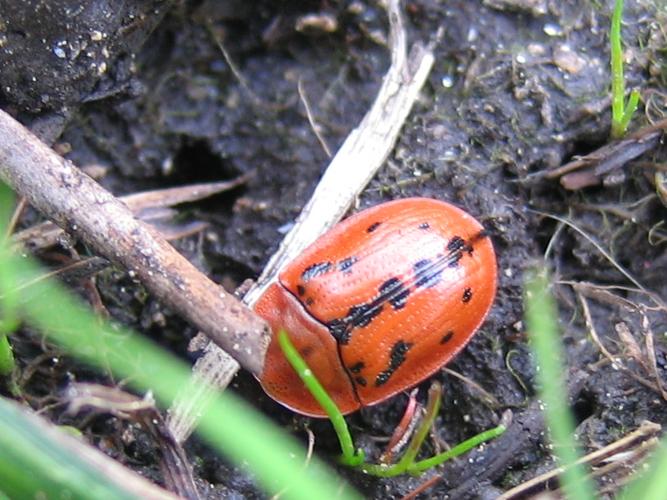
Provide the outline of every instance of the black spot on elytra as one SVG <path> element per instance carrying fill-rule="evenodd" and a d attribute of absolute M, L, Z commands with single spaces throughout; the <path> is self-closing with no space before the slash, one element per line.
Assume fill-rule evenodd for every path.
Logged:
<path fill-rule="evenodd" d="M 339 344 L 344 345 L 349 342 L 352 329 L 356 327 L 363 328 L 369 325 L 373 319 L 382 312 L 383 306 L 381 302 L 376 301 L 369 303 L 351 307 L 345 317 L 330 321 L 326 325 L 330 333 L 336 340 Z"/>
<path fill-rule="evenodd" d="M 357 257 L 353 256 L 345 258 L 338 263 L 338 270 L 343 273 L 347 274 L 351 273 L 351 269 L 354 264 L 358 261 Z"/>
<path fill-rule="evenodd" d="M 428 222 L 422 222 L 418 227 L 419 229 L 426 230 L 430 228 L 430 226 Z"/>
<path fill-rule="evenodd" d="M 448 260 L 448 267 L 453 268 L 457 267 L 463 255 L 460 251 L 450 255 L 447 260 Z"/>
<path fill-rule="evenodd" d="M 410 291 L 401 280 L 395 277 L 393 277 L 383 283 L 379 288 L 379 300 L 386 300 L 391 304 L 394 310 L 402 309 L 406 304 Z"/>
<path fill-rule="evenodd" d="M 448 330 L 443 336 L 440 341 L 440 344 L 444 344 L 450 341 L 454 335 L 454 333 L 452 330 Z"/>
<path fill-rule="evenodd" d="M 462 302 L 465 303 L 469 302 L 471 299 L 473 295 L 471 288 L 467 287 L 466 289 L 465 287 L 462 297 Z"/>
<path fill-rule="evenodd" d="M 343 319 L 336 319 L 326 324 L 330 334 L 333 336 L 337 343 L 341 345 L 345 345 L 349 343 L 350 337 L 351 332 L 346 321 Z"/>
<path fill-rule="evenodd" d="M 314 303 L 314 299 L 311 297 L 307 297 L 305 301 L 306 306 L 312 306 Z"/>
<path fill-rule="evenodd" d="M 447 244 L 447 249 L 451 252 L 456 252 L 462 249 L 466 246 L 465 240 L 460 236 L 454 236 Z"/>
<path fill-rule="evenodd" d="M 381 304 L 372 303 L 370 304 L 363 304 L 358 306 L 354 306 L 349 309 L 347 317 L 351 326 L 363 328 L 369 325 L 373 319 L 381 313 L 383 308 Z"/>
<path fill-rule="evenodd" d="M 304 295 L 306 291 L 304 286 L 302 285 L 297 285 L 297 292 L 299 296 L 303 296 Z"/>
<path fill-rule="evenodd" d="M 384 371 L 377 375 L 375 382 L 375 386 L 378 387 L 386 383 L 389 379 L 392 374 L 388 371 Z"/>
<path fill-rule="evenodd" d="M 470 242 L 466 242 L 463 238 L 459 236 L 455 236 L 451 239 L 447 245 L 447 249 L 451 252 L 454 253 L 458 252 L 458 260 L 462 254 L 463 251 L 465 251 L 470 255 L 472 255 L 474 250 L 472 244 L 483 236 L 479 236 L 483 233 L 481 232 L 472 237 Z"/>
<path fill-rule="evenodd" d="M 386 383 L 397 369 L 405 362 L 407 353 L 414 344 L 400 340 L 393 345 L 390 355 L 390 360 L 388 368 L 377 375 L 375 382 L 375 386 L 378 387 Z"/>
<path fill-rule="evenodd" d="M 348 368 L 351 373 L 355 375 L 354 377 L 354 382 L 363 387 L 367 386 L 367 381 L 365 377 L 360 374 L 363 369 L 365 365 L 363 361 L 359 361 L 354 364 Z"/>
<path fill-rule="evenodd" d="M 379 222 L 374 222 L 374 223 L 367 227 L 366 231 L 367 233 L 371 233 L 375 231 L 381 224 L 381 222 L 377 221 Z"/>
<path fill-rule="evenodd" d="M 435 286 L 440 282 L 443 269 L 442 266 L 438 266 L 436 260 L 435 262 L 430 259 L 423 259 L 414 263 L 413 267 L 415 274 L 415 285 L 418 289 L 419 287 L 431 288 Z"/>
<path fill-rule="evenodd" d="M 350 372 L 354 373 L 356 374 L 361 372 L 361 371 L 365 366 L 364 362 L 362 361 L 358 361 L 360 362 L 357 362 L 353 365 L 349 367 Z"/>
<path fill-rule="evenodd" d="M 332 262 L 319 262 L 321 263 L 316 263 L 309 266 L 302 272 L 301 278 L 305 283 L 316 277 L 328 273 L 332 268 Z"/>

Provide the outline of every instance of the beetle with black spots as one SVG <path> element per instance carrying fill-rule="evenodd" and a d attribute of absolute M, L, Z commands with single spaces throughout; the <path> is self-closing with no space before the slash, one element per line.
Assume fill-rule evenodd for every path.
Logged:
<path fill-rule="evenodd" d="M 259 380 L 267 393 L 282 404 L 302 414 L 318 417 L 326 416 L 287 361 L 277 342 L 277 331 L 284 329 L 313 372 L 344 414 L 378 403 L 420 382 L 443 366 L 465 346 L 483 322 L 495 298 L 497 274 L 495 253 L 488 234 L 475 218 L 451 204 L 427 198 L 409 198 L 385 203 L 355 214 L 337 225 L 310 246 L 281 272 L 277 282 L 271 285 L 257 303 L 255 309 L 270 325 L 274 333 Z"/>

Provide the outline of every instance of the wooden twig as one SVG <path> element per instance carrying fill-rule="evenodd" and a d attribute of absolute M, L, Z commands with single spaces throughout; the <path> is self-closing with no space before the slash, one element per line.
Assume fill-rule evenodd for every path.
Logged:
<path fill-rule="evenodd" d="M 256 284 L 244 297 L 244 302 L 252 306 L 265 290 L 276 278 L 281 269 L 319 236 L 341 219 L 391 152 L 401 129 L 433 65 L 434 57 L 431 48 L 418 45 L 413 46 L 409 58 L 406 47 L 406 35 L 398 0 L 389 0 L 387 7 L 390 24 L 390 46 L 392 62 L 373 104 L 358 127 L 351 132 L 331 162 L 309 201 L 303 209 L 293 228 L 285 237 L 278 250 L 270 260 Z M 224 389 L 238 369 L 233 360 L 213 344 L 209 344 L 195 366 L 193 375 L 203 381 L 198 397 L 202 404 L 210 394 L 210 387 Z M 180 403 L 173 407 L 170 423 L 172 433 L 179 439 L 187 439 L 196 421 L 196 413 L 201 405 L 186 408 Z"/>
<path fill-rule="evenodd" d="M 0 111 L 0 178 L 35 207 L 69 233 L 83 241 L 97 252 L 134 273 L 152 293 L 202 331 L 252 373 L 260 374 L 269 338 L 267 324 L 249 309 L 201 273 L 172 247 L 155 231 L 134 217 L 131 211 L 121 202 L 69 162 L 56 154 L 29 131 L 5 112 Z"/>

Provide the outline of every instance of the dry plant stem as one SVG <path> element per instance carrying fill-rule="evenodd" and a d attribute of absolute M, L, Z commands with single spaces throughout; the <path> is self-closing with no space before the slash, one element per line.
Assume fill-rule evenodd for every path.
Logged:
<path fill-rule="evenodd" d="M 389 0 L 387 7 L 390 24 L 390 35 L 391 65 L 373 104 L 358 127 L 351 132 L 332 160 L 309 201 L 303 209 L 295 224 L 265 268 L 256 285 L 244 296 L 244 302 L 252 306 L 266 289 L 276 278 L 281 269 L 319 236 L 341 219 L 391 152 L 400 131 L 433 65 L 434 57 L 431 49 L 415 45 L 408 56 L 406 46 L 406 33 L 398 0 Z M 195 375 L 222 389 L 227 385 L 238 368 L 231 358 L 210 342 L 203 356 L 197 362 L 194 369 Z M 181 439 L 187 439 L 197 418 L 184 408 L 175 405 L 170 421 L 173 434 Z M 202 386 L 200 397 L 205 399 L 210 390 Z"/>
<path fill-rule="evenodd" d="M 328 158 L 332 157 L 331 151 L 325 139 L 321 134 L 319 126 L 314 119 L 310 105 L 303 88 L 303 84 L 302 79 L 299 79 L 297 85 L 297 89 L 302 103 L 305 109 L 308 120 L 312 130 L 320 143 Z"/>
<path fill-rule="evenodd" d="M 183 447 L 175 439 L 169 430 L 166 421 L 157 409 L 153 407 L 153 411 L 140 413 L 137 418 L 151 434 L 154 442 L 158 444 L 160 451 L 160 467 L 166 488 L 175 493 L 181 498 L 192 500 L 197 500 L 201 498 L 198 492 L 193 475 L 192 466 Z"/>
<path fill-rule="evenodd" d="M 653 134 L 667 129 L 667 119 L 663 119 L 653 124 L 642 128 L 620 140 L 605 144 L 596 150 L 580 158 L 574 160 L 554 169 L 545 172 L 545 177 L 549 179 L 554 179 L 578 169 L 592 165 L 594 166 L 599 162 L 608 158 L 612 155 L 618 153 L 618 150 L 628 145 L 653 139 Z"/>
<path fill-rule="evenodd" d="M 442 367 L 441 371 L 450 375 L 460 380 L 469 386 L 472 390 L 477 392 L 481 397 L 485 403 L 493 408 L 499 408 L 502 406 L 496 397 L 477 383 L 469 378 L 464 376 L 457 372 L 446 367 Z"/>
<path fill-rule="evenodd" d="M 615 268 L 641 291 L 651 298 L 659 308 L 666 309 L 667 305 L 663 299 L 657 294 L 648 290 L 631 274 L 615 260 L 611 253 L 599 244 L 595 238 L 568 219 L 562 217 L 557 215 L 532 209 L 528 209 L 529 211 L 555 220 L 569 227 L 586 239 L 608 260 L 611 265 Z"/>
<path fill-rule="evenodd" d="M 425 481 L 409 493 L 402 497 L 400 500 L 414 500 L 419 495 L 423 493 L 428 489 L 436 485 L 441 479 L 441 475 L 436 475 Z"/>
<path fill-rule="evenodd" d="M 633 459 L 636 454 L 624 454 L 628 452 L 649 447 L 655 447 L 658 443 L 657 438 L 662 430 L 660 425 L 646 421 L 641 424 L 639 428 L 620 439 L 606 446 L 579 459 L 576 463 L 585 463 L 593 466 L 608 461 L 614 461 L 617 468 L 623 465 L 627 465 L 628 458 Z M 505 492 L 497 500 L 507 500 L 530 497 L 538 491 L 543 490 L 546 483 L 558 477 L 564 471 L 564 467 L 559 467 L 525 482 Z M 619 456 L 617 460 L 613 460 L 615 456 Z"/>
<path fill-rule="evenodd" d="M 615 356 L 610 352 L 606 348 L 601 341 L 597 333 L 587 301 L 585 297 L 581 293 L 577 292 L 577 296 L 582 307 L 587 328 L 593 342 L 597 346 L 600 351 L 613 365 L 617 367 L 637 382 L 658 393 L 664 395 L 661 387 L 646 379 L 638 375 L 624 364 L 621 356 Z"/>
<path fill-rule="evenodd" d="M 185 453 L 180 444 L 176 442 L 169 432 L 164 419 L 156 406 L 154 401 L 150 395 L 140 398 L 115 387 L 109 387 L 96 384 L 78 383 L 72 383 L 68 388 L 66 395 L 68 402 L 68 413 L 77 414 L 84 410 L 92 410 L 111 414 L 119 418 L 132 422 L 140 423 L 151 436 L 160 449 L 160 466 L 167 489 L 175 493 L 181 498 L 193 500 L 200 498 L 192 474 L 192 470 Z"/>
<path fill-rule="evenodd" d="M 260 374 L 268 340 L 268 328 L 264 321 L 201 273 L 150 227 L 136 219 L 126 206 L 66 160 L 57 155 L 8 114 L 0 110 L 0 177 L 18 193 L 67 232 L 79 238 L 97 252 L 136 274 L 148 289 L 167 305 L 179 313 L 237 359 L 246 368 L 253 373 Z"/>
<path fill-rule="evenodd" d="M 138 217 L 143 219 L 142 212 L 154 209 L 172 207 L 182 203 L 197 201 L 244 184 L 250 176 L 246 175 L 229 181 L 196 184 L 164 189 L 141 192 L 123 196 L 118 198 Z M 50 221 L 45 221 L 21 231 L 13 235 L 14 242 L 27 247 L 32 250 L 48 248 L 57 244 L 63 236 L 63 230 Z"/>
<path fill-rule="evenodd" d="M 187 185 L 170 188 L 140 192 L 124 196 L 120 198 L 123 202 L 133 213 L 138 213 L 145 209 L 149 209 L 171 207 L 184 203 L 191 203 L 234 188 L 246 183 L 253 174 L 246 174 L 231 180 Z"/>
<path fill-rule="evenodd" d="M 647 462 L 648 456 L 652 454 L 655 449 L 660 443 L 660 439 L 656 436 L 645 441 L 638 447 L 608 458 L 604 461 L 604 465 L 597 466 L 592 473 L 593 478 L 601 478 L 597 482 L 605 485 L 598 488 L 598 492 L 599 498 L 605 498 L 605 494 L 613 493 L 617 493 L 626 485 L 636 479 L 635 474 L 643 463 Z"/>
<path fill-rule="evenodd" d="M 15 208 L 13 213 L 7 226 L 7 231 L 6 235 L 0 235 L 0 237 L 10 237 L 14 231 L 28 204 L 27 203 L 26 199 L 22 197 L 18 201 Z"/>
<path fill-rule="evenodd" d="M 573 190 L 580 189 L 587 186 L 599 184 L 601 176 L 613 170 L 621 167 L 625 164 L 657 146 L 662 135 L 667 127 L 667 118 L 645 127 L 622 139 L 608 143 L 596 150 L 584 156 L 577 158 L 558 168 L 545 172 L 545 177 L 549 179 L 560 178 L 560 182 L 566 189 Z"/>
<path fill-rule="evenodd" d="M 164 480 L 166 489 L 177 494 L 179 498 L 191 500 L 199 500 L 201 497 L 197 489 L 189 459 L 182 447 L 171 435 L 165 424 L 164 431 L 165 437 L 157 433 L 153 436 L 159 444 L 161 452 L 160 466 Z M 150 421 L 146 421 L 146 426 L 150 425 Z"/>
<path fill-rule="evenodd" d="M 626 286 L 618 285 L 603 285 L 595 283 L 579 281 L 559 280 L 557 284 L 571 286 L 576 292 L 581 293 L 585 296 L 610 305 L 624 308 L 630 311 L 637 311 L 641 309 L 666 312 L 667 310 L 659 305 L 659 296 L 653 292 Z M 651 306 L 644 304 L 640 306 L 636 303 L 619 295 L 612 293 L 612 291 L 629 292 L 642 294 L 647 297 L 657 305 Z"/>
<path fill-rule="evenodd" d="M 642 320 L 645 339 L 647 358 L 650 367 L 649 370 L 653 376 L 658 387 L 661 395 L 664 400 L 667 401 L 667 393 L 665 390 L 661 375 L 658 369 L 657 361 L 655 353 L 654 340 L 653 334 L 648 325 L 648 319 L 644 313 Z"/>

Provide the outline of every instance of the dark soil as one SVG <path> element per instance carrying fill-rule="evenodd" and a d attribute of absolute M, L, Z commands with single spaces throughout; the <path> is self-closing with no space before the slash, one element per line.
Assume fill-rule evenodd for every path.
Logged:
<path fill-rule="evenodd" d="M 543 442 L 530 352 L 522 321 L 523 270 L 546 255 L 560 309 L 563 342 L 567 350 L 569 389 L 582 444 L 589 452 L 614 441 L 646 420 L 667 424 L 664 399 L 606 362 L 588 332 L 573 282 L 622 287 L 585 295 L 596 331 L 607 349 L 623 357 L 626 352 L 614 328 L 624 322 L 642 347 L 646 335 L 654 335 L 658 371 L 665 376 L 667 316 L 582 235 L 545 214 L 556 214 L 593 237 L 643 286 L 661 298 L 667 298 L 666 207 L 654 188 L 656 165 L 667 163 L 667 150 L 662 144 L 591 187 L 571 192 L 541 174 L 608 142 L 610 121 L 609 28 L 612 2 L 556 1 L 447 1 L 407 1 L 409 40 L 431 42 L 440 27 L 445 33 L 435 46 L 436 64 L 387 164 L 370 183 L 359 203 L 362 207 L 401 197 L 428 196 L 454 202 L 479 218 L 490 231 L 499 259 L 499 290 L 495 306 L 479 334 L 449 367 L 482 386 L 498 401 L 491 404 L 469 385 L 445 373 L 435 376 L 444 385 L 444 403 L 433 433 L 438 443 L 455 443 L 496 424 L 503 410 L 512 409 L 516 422 L 502 442 L 419 478 L 373 479 L 342 468 L 338 471 L 369 498 L 400 498 L 435 474 L 443 478 L 424 495 L 489 498 L 550 468 L 553 458 Z M 368 110 L 390 61 L 386 45 L 387 19 L 382 8 L 362 2 L 133 1 L 129 2 L 55 0 L 50 2 L 0 0 L 0 104 L 79 165 L 101 164 L 109 169 L 101 183 L 116 194 L 255 173 L 245 186 L 206 202 L 186 207 L 185 216 L 211 222 L 206 235 L 179 242 L 179 248 L 209 274 L 232 289 L 244 279 L 256 277 L 282 238 L 281 229 L 295 219 L 329 161 L 309 124 L 296 87 L 300 79 L 327 144 L 335 150 Z M 13 338 L 21 373 L 25 401 L 57 422 L 78 426 L 91 441 L 122 462 L 160 480 L 154 445 L 140 430 L 113 417 L 66 417 L 61 396 L 70 379 L 113 383 L 62 356 L 29 331 Z M 667 108 L 667 13 L 661 0 L 626 1 L 623 31 L 628 86 L 641 89 L 644 105 L 631 125 L 632 130 L 662 118 Z M 186 358 L 187 341 L 195 332 L 144 292 L 122 270 L 108 270 L 97 278 L 102 300 L 113 316 Z M 202 492 L 212 498 L 254 498 L 264 496 L 244 474 L 194 439 L 187 447 Z M 309 426 L 316 434 L 316 452 L 325 459 L 338 453 L 329 423 L 300 418 L 266 397 L 251 376 L 240 373 L 232 387 L 285 428 Z M 376 438 L 391 435 L 407 399 L 402 396 L 349 417 L 355 437 L 372 457 L 382 450 Z M 319 24 L 297 32 L 295 27 L 305 14 L 317 14 L 335 25 L 330 33 Z M 635 359 L 624 362 L 642 378 L 655 381 Z M 218 46 L 218 39 L 236 68 L 234 72 Z"/>

